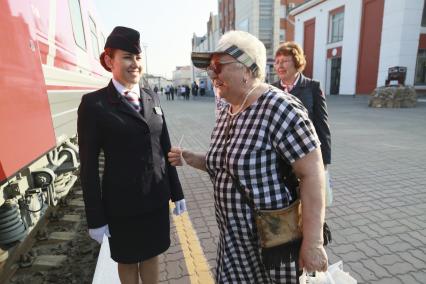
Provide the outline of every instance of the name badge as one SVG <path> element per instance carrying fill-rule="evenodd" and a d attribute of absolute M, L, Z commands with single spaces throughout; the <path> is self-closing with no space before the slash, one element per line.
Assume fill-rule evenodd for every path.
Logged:
<path fill-rule="evenodd" d="M 162 107 L 154 107 L 154 113 L 158 115 L 163 115 L 161 108 Z"/>

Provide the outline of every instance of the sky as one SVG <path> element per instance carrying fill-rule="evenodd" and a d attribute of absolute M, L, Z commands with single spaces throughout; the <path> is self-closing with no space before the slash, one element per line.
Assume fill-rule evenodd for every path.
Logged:
<path fill-rule="evenodd" d="M 148 65 L 148 73 L 150 74 L 163 76 L 170 79 L 172 78 L 172 71 L 178 66 L 190 65 L 191 40 L 194 33 L 198 36 L 202 36 L 206 34 L 210 12 L 217 14 L 218 0 L 120 0 L 116 1 L 108 0 L 93 0 L 104 33 L 106 38 L 115 26 L 126 26 L 138 30 L 141 34 L 141 44 L 145 45 Z M 145 53 L 143 46 L 141 51 Z M 142 59 L 145 61 L 145 54 Z M 145 62 L 143 66 L 145 70 Z"/>

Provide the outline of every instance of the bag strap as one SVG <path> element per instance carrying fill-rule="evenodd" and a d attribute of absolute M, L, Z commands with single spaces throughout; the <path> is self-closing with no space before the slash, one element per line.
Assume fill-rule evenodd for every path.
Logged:
<path fill-rule="evenodd" d="M 231 177 L 232 178 L 234 187 L 239 191 L 243 199 L 246 203 L 255 213 L 255 214 L 260 216 L 261 214 L 260 210 L 257 208 L 253 200 L 253 199 L 250 198 L 247 192 L 246 192 L 241 184 L 237 178 L 235 178 L 228 170 L 228 173 Z"/>
<path fill-rule="evenodd" d="M 232 179 L 233 185 L 240 193 L 244 201 L 253 211 L 256 215 L 261 216 L 262 214 L 260 210 L 256 207 L 254 201 L 249 196 L 240 182 L 230 171 L 228 166 L 227 151 L 228 144 L 230 139 L 229 135 L 231 124 L 232 117 L 228 116 L 227 120 L 227 124 L 225 132 L 225 139 L 224 154 L 225 158 L 224 162 L 226 171 Z M 284 183 L 294 198 L 295 201 L 299 196 L 299 181 L 295 174 L 293 173 L 291 165 L 286 164 L 283 159 L 280 159 L 281 167 L 283 168 L 284 174 L 283 172 Z M 332 241 L 331 231 L 326 222 L 324 222 L 323 227 L 323 232 L 324 246 L 328 244 Z"/>

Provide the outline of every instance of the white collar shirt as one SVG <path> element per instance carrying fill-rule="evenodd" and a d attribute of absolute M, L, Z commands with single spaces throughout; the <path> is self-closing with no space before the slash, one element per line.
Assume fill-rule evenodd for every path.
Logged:
<path fill-rule="evenodd" d="M 292 84 L 290 85 L 284 84 L 282 80 L 280 80 L 280 82 L 281 86 L 286 90 L 284 91 L 290 92 L 297 84 L 301 76 L 300 77 L 300 72 L 298 72 L 296 78 Z"/>
<path fill-rule="evenodd" d="M 139 99 L 140 97 L 140 92 L 139 85 L 137 84 L 134 85 L 130 90 L 123 86 L 123 85 L 113 78 L 112 77 L 112 82 L 114 86 L 121 95 L 124 96 L 124 92 L 129 91 L 138 95 Z"/>

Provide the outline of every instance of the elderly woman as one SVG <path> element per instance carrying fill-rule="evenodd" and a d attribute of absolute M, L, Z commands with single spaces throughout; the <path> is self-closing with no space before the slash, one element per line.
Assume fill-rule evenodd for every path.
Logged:
<path fill-rule="evenodd" d="M 222 36 L 215 51 L 210 53 L 192 53 L 192 60 L 196 67 L 206 69 L 212 81 L 217 95 L 229 103 L 221 110 L 211 137 L 211 143 L 207 153 L 201 154 L 173 147 L 169 153 L 169 160 L 172 165 L 182 165 L 183 160 L 191 166 L 208 172 L 214 185 L 215 210 L 220 232 L 217 257 L 216 278 L 217 283 L 296 283 L 299 268 L 305 267 L 309 271 L 323 271 L 327 269 L 327 258 L 323 245 L 322 225 L 324 221 L 324 185 L 322 160 L 319 148 L 320 144 L 305 109 L 300 102 L 287 93 L 264 83 L 266 60 L 265 46 L 256 38 L 248 33 L 240 31 L 231 31 Z M 238 179 L 258 209 L 275 209 L 288 207 L 294 197 L 286 187 L 282 176 L 283 162 L 291 166 L 295 174 L 300 178 L 300 191 L 303 208 L 303 240 L 297 262 L 284 263 L 271 269 L 266 269 L 262 261 L 260 246 L 254 219 L 254 214 L 243 198 L 242 194 L 233 185 L 233 179 Z"/>
<path fill-rule="evenodd" d="M 312 121 L 321 144 L 321 150 L 325 170 L 327 166 L 331 161 L 331 139 L 328 118 L 327 106 L 325 101 L 325 97 L 318 82 L 306 77 L 302 73 L 306 65 L 306 62 L 303 50 L 300 45 L 295 42 L 285 42 L 279 46 L 275 54 L 275 60 L 274 67 L 280 80 L 272 85 L 290 93 L 299 99 L 308 111 L 309 117 Z"/>

